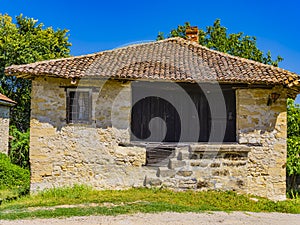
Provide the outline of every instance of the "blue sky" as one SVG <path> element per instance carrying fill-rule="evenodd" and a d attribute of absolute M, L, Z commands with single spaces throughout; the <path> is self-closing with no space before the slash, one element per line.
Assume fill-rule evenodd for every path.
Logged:
<path fill-rule="evenodd" d="M 46 25 L 55 28 L 65 28 L 69 30 L 70 40 L 73 45 L 71 49 L 71 55 L 80 55 L 114 48 L 131 43 L 151 40 L 155 40 L 159 30 L 166 33 L 187 21 L 202 28 L 212 24 L 219 17 L 223 26 L 227 27 L 229 33 L 242 32 L 248 35 L 256 36 L 258 47 L 264 51 L 270 50 L 274 57 L 278 55 L 283 57 L 284 61 L 280 63 L 280 67 L 300 74 L 300 0 L 285 1 L 271 0 L 257 0 L 247 1 L 243 0 L 211 1 L 192 0 L 186 1 L 169 0 L 163 1 L 154 0 L 150 1 L 117 1 L 75 0 L 71 1 L 55 0 L 48 1 L 34 0 L 0 0 L 0 13 L 6 13 L 14 17 L 22 12 L 24 16 L 35 18 Z M 300 103 L 300 97 L 296 101 Z"/>

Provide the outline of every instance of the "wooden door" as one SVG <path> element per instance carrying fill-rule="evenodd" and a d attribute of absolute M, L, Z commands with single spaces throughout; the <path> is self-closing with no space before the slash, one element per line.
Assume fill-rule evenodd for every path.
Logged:
<path fill-rule="evenodd" d="M 132 84 L 132 99 L 133 103 L 131 118 L 131 130 L 132 134 L 131 141 L 162 142 L 206 142 L 210 141 L 225 142 L 233 142 L 236 140 L 235 127 L 235 93 L 231 86 L 221 86 L 221 88 L 224 98 L 215 97 L 210 98 L 212 102 L 208 103 L 207 96 L 197 84 L 192 84 L 182 83 L 179 88 L 185 90 L 194 105 L 192 106 L 183 104 L 186 100 L 186 96 L 181 95 L 177 88 L 173 88 L 166 83 L 151 82 L 140 82 Z M 218 101 L 225 101 L 225 112 L 218 115 L 211 115 L 211 110 L 219 112 L 219 106 Z M 184 124 L 179 116 L 186 114 Z M 216 137 L 216 139 L 210 139 L 211 131 Z M 194 138 L 195 131 L 199 136 L 198 140 Z M 194 114 L 192 108 L 188 107 L 195 107 L 197 115 Z M 159 96 L 167 96 L 167 100 Z M 177 109 L 172 105 L 175 101 Z M 148 93 L 143 98 L 143 93 Z M 225 133 L 219 132 L 225 129 Z M 215 95 L 213 92 L 209 95 Z M 211 90 L 214 90 L 212 86 Z"/>

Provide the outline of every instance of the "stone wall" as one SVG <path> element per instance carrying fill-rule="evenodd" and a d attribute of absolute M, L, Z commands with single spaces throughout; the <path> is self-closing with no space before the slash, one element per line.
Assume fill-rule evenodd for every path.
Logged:
<path fill-rule="evenodd" d="M 237 126 L 238 142 L 241 144 L 245 144 L 251 147 L 248 157 L 247 188 L 247 193 L 263 196 L 275 200 L 282 200 L 286 198 L 285 191 L 286 193 L 286 140 L 287 132 L 286 103 L 287 95 L 285 90 L 281 88 L 274 88 L 272 89 L 241 89 L 237 90 Z M 269 95 L 274 92 L 280 93 L 280 98 L 274 103 L 269 106 L 267 104 Z"/>
<path fill-rule="evenodd" d="M 6 106 L 0 105 L 0 153 L 4 153 L 7 154 L 8 152 L 9 130 L 9 114 L 10 110 L 9 106 Z"/>
<path fill-rule="evenodd" d="M 30 146 L 31 180 L 31 190 L 32 192 L 46 188 L 77 184 L 87 184 L 99 189 L 106 188 L 121 189 L 136 186 L 142 186 L 145 178 L 145 174 L 155 174 L 156 171 L 146 167 L 141 167 L 145 163 L 146 151 L 144 147 L 125 147 L 119 146 L 119 143 L 128 143 L 130 138 L 129 131 L 129 123 L 131 104 L 131 94 L 130 83 L 126 83 L 115 81 L 89 81 L 81 80 L 77 86 L 93 88 L 92 97 L 92 124 L 66 124 L 66 92 L 65 88 L 72 86 L 70 80 L 48 78 L 46 79 L 33 79 L 32 86 L 31 125 Z"/>
<path fill-rule="evenodd" d="M 205 190 L 210 189 L 231 190 L 263 196 L 276 200 L 285 199 L 286 126 L 286 91 L 280 88 L 266 89 L 236 89 L 237 111 L 237 143 L 229 145 L 213 146 L 214 150 L 206 151 L 210 147 L 199 144 L 176 150 L 176 154 L 167 163 L 164 167 L 146 167 L 146 146 L 135 146 L 130 144 L 131 82 L 112 80 L 103 81 L 99 80 L 82 80 L 73 85 L 70 80 L 49 78 L 36 78 L 32 83 L 31 137 L 30 143 L 31 181 L 31 191 L 47 188 L 77 184 L 88 184 L 100 189 L 122 189 L 130 187 L 147 186 L 161 186 L 186 189 L 190 188 Z M 66 124 L 66 87 L 78 86 L 92 89 L 92 124 Z M 281 94 L 279 100 L 267 107 L 268 97 L 273 91 Z M 207 156 L 214 155 L 210 157 L 203 158 L 203 154 Z"/>

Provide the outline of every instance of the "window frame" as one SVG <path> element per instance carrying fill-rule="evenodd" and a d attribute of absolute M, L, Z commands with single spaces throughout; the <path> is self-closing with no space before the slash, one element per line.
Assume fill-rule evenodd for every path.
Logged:
<path fill-rule="evenodd" d="M 76 87 L 78 88 L 67 88 L 66 91 L 66 120 L 67 124 L 91 124 L 92 122 L 92 89 L 90 88 L 80 88 Z M 79 119 L 78 116 L 74 119 L 75 118 L 71 118 L 72 110 L 70 94 L 75 92 L 75 96 L 79 96 L 77 95 L 82 92 L 84 93 L 88 93 L 88 104 L 87 108 L 88 112 L 88 118 L 86 119 Z"/>

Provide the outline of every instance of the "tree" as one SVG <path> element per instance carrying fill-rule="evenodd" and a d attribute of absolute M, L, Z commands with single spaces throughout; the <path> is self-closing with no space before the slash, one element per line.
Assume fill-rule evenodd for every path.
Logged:
<path fill-rule="evenodd" d="M 31 81 L 9 76 L 5 76 L 4 71 L 4 67 L 14 64 L 25 64 L 43 60 L 66 57 L 70 56 L 70 48 L 71 44 L 68 40 L 68 30 L 63 30 L 59 29 L 55 30 L 51 27 L 44 28 L 43 24 L 32 18 L 23 17 L 22 14 L 16 17 L 16 23 L 14 23 L 12 17 L 6 14 L 4 15 L 0 14 L 0 91 L 18 103 L 16 106 L 11 109 L 11 126 L 14 126 L 14 134 L 18 133 L 15 129 L 19 130 L 21 132 L 28 132 L 30 119 L 30 103 Z"/>
<path fill-rule="evenodd" d="M 242 32 L 229 34 L 227 32 L 227 28 L 221 25 L 220 19 L 216 19 L 213 25 L 206 27 L 206 30 L 199 29 L 199 44 L 215 50 L 227 53 L 232 55 L 237 56 L 267 64 L 276 66 L 284 59 L 278 55 L 275 61 L 272 58 L 269 50 L 266 55 L 260 50 L 257 47 L 256 41 L 256 37 L 246 35 Z M 186 38 L 186 29 L 190 27 L 190 23 L 188 21 L 183 25 L 178 25 L 177 29 L 172 29 L 170 33 L 166 37 L 179 37 Z M 161 40 L 165 38 L 164 33 L 159 32 L 156 40 Z"/>
<path fill-rule="evenodd" d="M 290 187 L 291 189 L 295 188 L 296 184 L 296 179 L 297 175 L 300 175 L 300 105 L 294 103 L 294 100 L 290 99 L 288 99 L 287 118 L 287 126 L 288 124 L 287 135 L 288 139 L 287 144 L 287 152 L 288 156 L 287 161 L 287 173 L 290 177 L 291 178 Z"/>
<path fill-rule="evenodd" d="M 30 93 L 31 85 L 30 81 L 23 79 L 18 79 L 15 77 L 6 77 L 4 74 L 4 67 L 14 64 L 24 64 L 44 60 L 57 58 L 68 57 L 70 50 L 69 48 L 71 45 L 68 40 L 67 30 L 61 30 L 59 29 L 55 31 L 52 27 L 44 28 L 43 24 L 32 18 L 23 17 L 22 14 L 16 17 L 16 23 L 13 23 L 11 16 L 0 14 L 0 83 L 1 91 L 3 92 L 18 103 L 12 110 L 12 115 L 11 124 L 15 125 L 19 130 L 24 132 L 29 128 L 30 106 Z"/>

